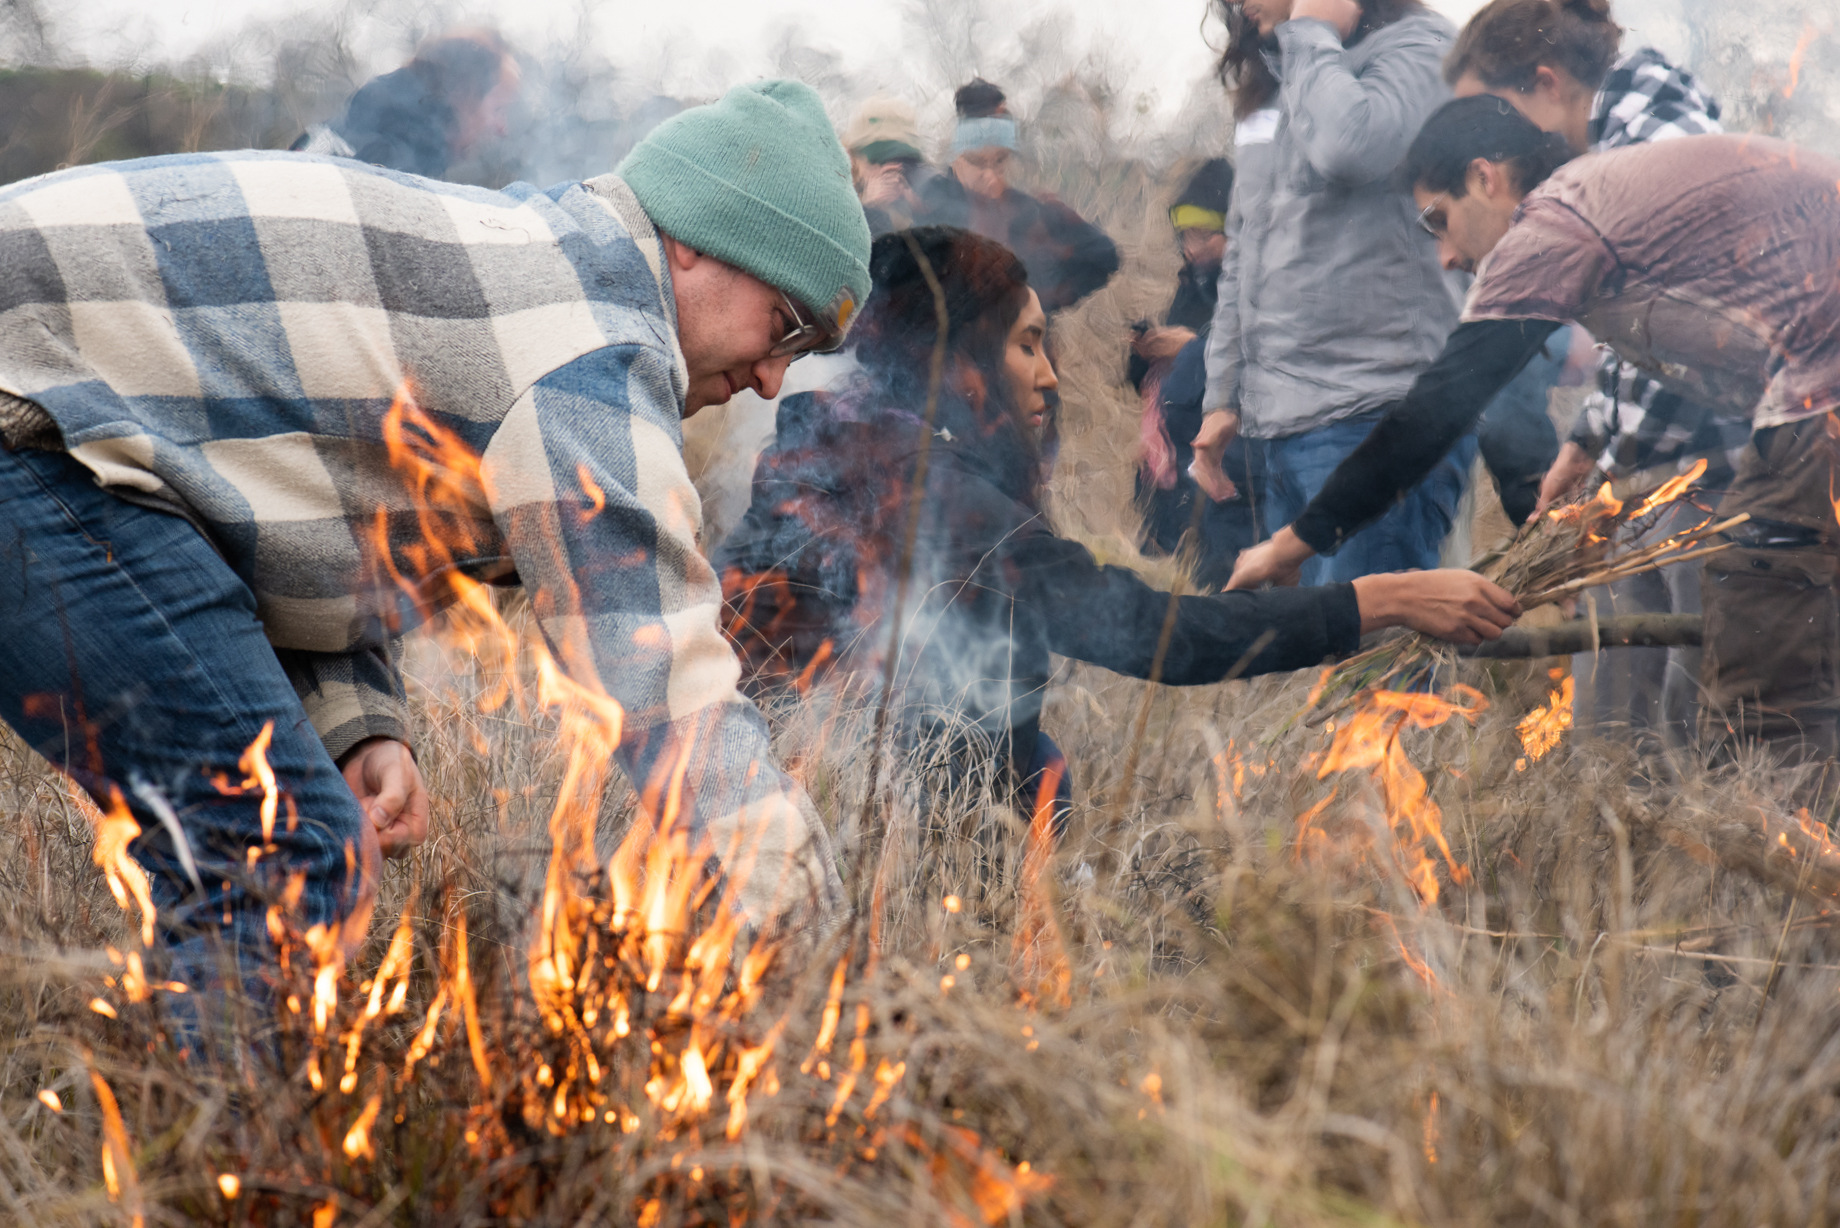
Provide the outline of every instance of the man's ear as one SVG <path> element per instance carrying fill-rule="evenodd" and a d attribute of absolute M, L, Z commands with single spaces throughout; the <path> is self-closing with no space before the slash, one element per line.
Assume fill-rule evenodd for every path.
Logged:
<path fill-rule="evenodd" d="M 1482 157 L 1472 160 L 1466 177 L 1468 190 L 1488 200 L 1494 200 L 1513 193 L 1514 184 L 1510 167 L 1504 163 L 1494 163 Z"/>
<path fill-rule="evenodd" d="M 660 231 L 660 238 L 667 254 L 668 261 L 673 269 L 679 271 L 688 271 L 702 258 L 700 253 Z"/>

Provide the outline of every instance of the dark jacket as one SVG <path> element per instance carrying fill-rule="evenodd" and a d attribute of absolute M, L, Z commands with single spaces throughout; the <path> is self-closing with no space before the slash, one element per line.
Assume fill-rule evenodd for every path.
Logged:
<path fill-rule="evenodd" d="M 1019 499 L 1017 482 L 971 432 L 946 426 L 933 442 L 914 560 L 899 675 L 909 727 L 927 728 L 962 719 L 1025 761 L 1033 745 L 1055 653 L 1135 677 L 1148 678 L 1170 600 L 1126 569 L 1100 565 L 1085 547 L 1056 535 L 1044 516 Z M 743 521 L 714 555 L 728 607 L 726 624 L 756 691 L 792 684 L 802 687 L 831 667 L 880 670 L 890 631 L 881 617 L 894 601 L 908 495 L 923 426 L 917 415 L 853 392 L 805 394 L 781 402 L 778 439 L 759 459 L 751 505 Z M 1351 585 L 1182 597 L 1160 677 L 1168 685 L 1205 685 L 1228 677 L 1311 667 L 1357 647 L 1360 617 Z"/>
<path fill-rule="evenodd" d="M 455 120 L 451 106 L 427 87 L 410 65 L 370 80 L 352 96 L 343 115 L 326 127 L 344 141 L 355 160 L 437 180 L 445 175 L 452 155 L 451 136 Z M 315 133 L 309 132 L 295 142 L 292 148 L 309 152 L 340 152 L 315 146 Z"/>
<path fill-rule="evenodd" d="M 922 190 L 923 213 L 915 219 L 915 225 L 950 225 L 967 229 L 1008 246 L 1022 260 L 1045 311 L 1052 312 L 1068 307 L 1105 285 L 1121 266 L 1117 248 L 1104 232 L 1052 197 L 1034 197 L 1011 187 L 998 201 L 972 196 L 949 171 L 930 178 Z"/>

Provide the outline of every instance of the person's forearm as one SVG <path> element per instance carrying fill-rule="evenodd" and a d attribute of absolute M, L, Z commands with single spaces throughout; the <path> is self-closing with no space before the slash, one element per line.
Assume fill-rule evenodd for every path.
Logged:
<path fill-rule="evenodd" d="M 1390 410 L 1361 444 L 1337 468 L 1321 491 L 1290 527 L 1296 538 L 1318 554 L 1333 553 L 1349 536 L 1382 515 L 1412 490 L 1464 434 L 1473 429 L 1484 408 L 1528 361 L 1558 325 L 1547 321 L 1511 320 L 1466 323 L 1455 329 L 1438 359 L 1414 383 L 1404 400 Z"/>

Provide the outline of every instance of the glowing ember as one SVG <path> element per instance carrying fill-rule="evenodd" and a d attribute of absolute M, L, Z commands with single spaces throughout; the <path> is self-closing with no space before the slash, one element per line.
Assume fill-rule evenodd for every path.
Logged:
<path fill-rule="evenodd" d="M 240 1177 L 234 1174 L 225 1173 L 217 1175 L 217 1184 L 223 1197 L 227 1200 L 233 1201 L 240 1195 Z"/>
<path fill-rule="evenodd" d="M 37 1094 L 38 1100 L 55 1113 L 62 1113 L 61 1099 L 55 1091 L 50 1089 L 41 1089 Z"/>

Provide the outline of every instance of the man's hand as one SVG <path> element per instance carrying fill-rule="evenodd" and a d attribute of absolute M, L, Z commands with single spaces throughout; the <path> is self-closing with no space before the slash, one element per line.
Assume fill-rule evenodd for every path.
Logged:
<path fill-rule="evenodd" d="M 1521 612 L 1517 601 L 1506 591 L 1476 573 L 1456 568 L 1365 576 L 1353 581 L 1361 614 L 1362 633 L 1402 624 L 1422 633 L 1454 643 L 1471 645 L 1498 638 Z"/>
<path fill-rule="evenodd" d="M 1297 585 L 1301 579 L 1301 566 L 1316 553 L 1287 526 L 1279 531 L 1270 539 L 1240 553 L 1226 590 L 1254 589 L 1268 583 L 1284 587 Z"/>
<path fill-rule="evenodd" d="M 1312 18 L 1325 21 L 1334 27 L 1344 43 L 1352 35 L 1361 18 L 1361 7 L 1353 0 L 1296 0 L 1290 14 L 1291 20 Z"/>
<path fill-rule="evenodd" d="M 1133 341 L 1131 348 L 1137 356 L 1151 362 L 1170 360 L 1176 357 L 1184 347 L 1194 340 L 1196 334 L 1192 330 L 1182 327 L 1165 326 L 1149 329 Z"/>
<path fill-rule="evenodd" d="M 1569 495 L 1595 469 L 1595 463 L 1588 453 L 1575 442 L 1568 440 L 1563 444 L 1559 454 L 1543 479 L 1535 509 L 1529 518 L 1529 522 L 1537 520 L 1555 503 Z"/>
<path fill-rule="evenodd" d="M 1237 413 L 1222 408 L 1207 412 L 1193 443 L 1194 459 L 1189 468 L 1189 474 L 1213 502 L 1218 502 L 1233 498 L 1238 490 L 1222 469 L 1224 453 L 1238 432 L 1239 420 Z"/>
<path fill-rule="evenodd" d="M 862 203 L 866 206 L 883 206 L 909 198 L 910 193 L 905 171 L 899 162 L 890 162 L 871 167 L 864 176 L 861 192 Z"/>
<path fill-rule="evenodd" d="M 340 766 L 346 783 L 359 802 L 368 822 L 367 840 L 374 839 L 383 856 L 392 858 L 404 855 L 426 838 L 430 804 L 419 768 L 407 745 L 392 739 L 378 737 L 361 742 L 346 754 Z"/>

